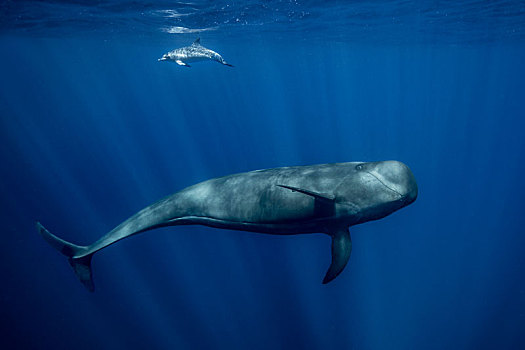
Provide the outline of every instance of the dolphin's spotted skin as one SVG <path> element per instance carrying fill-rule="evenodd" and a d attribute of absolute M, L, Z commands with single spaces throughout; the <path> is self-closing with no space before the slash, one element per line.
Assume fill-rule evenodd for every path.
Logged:
<path fill-rule="evenodd" d="M 221 55 L 214 51 L 203 47 L 200 43 L 200 38 L 197 38 L 191 45 L 173 50 L 162 56 L 158 61 L 171 61 L 175 62 L 179 65 L 189 67 L 191 66 L 187 62 L 194 62 L 208 60 L 216 61 L 224 65 L 228 66 L 233 67 L 232 65 L 227 63 L 221 56 Z"/>
<path fill-rule="evenodd" d="M 78 246 L 56 237 L 37 222 L 37 229 L 49 243 L 67 257 L 75 272 L 83 284 L 90 290 L 94 289 L 90 265 L 92 254 L 122 239 L 142 232 L 161 227 L 179 225 L 204 225 L 212 227 L 282 235 L 309 233 L 324 233 L 332 236 L 332 263 L 323 281 L 327 283 L 334 279 L 344 268 L 349 258 L 352 247 L 348 227 L 354 225 L 382 218 L 413 202 L 417 196 L 417 185 L 414 177 L 408 166 L 396 161 L 366 163 L 357 162 L 281 168 L 254 171 L 212 179 L 186 188 L 143 209 L 89 246 Z"/>

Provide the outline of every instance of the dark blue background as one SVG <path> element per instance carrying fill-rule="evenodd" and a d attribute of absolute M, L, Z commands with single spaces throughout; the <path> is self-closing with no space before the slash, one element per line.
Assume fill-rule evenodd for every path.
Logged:
<path fill-rule="evenodd" d="M 84 349 L 155 349 L 176 348 L 199 349 L 446 349 L 516 349 L 525 346 L 524 164 L 525 160 L 525 46 L 521 43 L 466 43 L 358 44 L 336 39 L 307 41 L 294 36 L 259 35 L 255 41 L 202 35 L 202 44 L 220 52 L 235 68 L 207 62 L 186 68 L 156 60 L 168 50 L 191 43 L 197 35 L 181 36 L 168 40 L 120 39 L 84 36 L 52 38 L 0 35 L 0 175 L 2 237 L 0 248 L 2 328 L 0 342 L 21 348 Z M 348 268 L 330 285 L 320 284 L 330 260 L 330 239 L 325 235 L 273 236 L 198 227 L 174 227 L 152 231 L 124 241 L 95 254 L 93 265 L 96 293 L 88 293 L 75 277 L 65 258 L 46 244 L 33 227 L 38 219 L 53 233 L 76 243 L 89 244 L 143 207 L 186 186 L 216 176 L 269 167 L 351 161 L 371 161 L 397 159 L 409 165 L 419 181 L 419 198 L 413 205 L 382 220 L 351 228 L 354 247 Z"/>

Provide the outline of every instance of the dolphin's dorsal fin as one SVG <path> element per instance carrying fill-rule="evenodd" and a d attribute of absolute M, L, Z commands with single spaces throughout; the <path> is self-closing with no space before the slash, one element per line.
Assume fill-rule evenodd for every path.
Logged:
<path fill-rule="evenodd" d="M 193 45 L 200 45 L 200 37 L 196 39 L 192 44 Z"/>
<path fill-rule="evenodd" d="M 333 195 L 328 194 L 324 194 L 308 190 L 295 187 L 291 186 L 283 185 L 278 184 L 277 186 L 288 189 L 294 192 L 299 192 L 313 197 L 318 200 L 328 203 L 333 204 L 335 201 L 335 196 Z"/>
<path fill-rule="evenodd" d="M 350 234 L 348 228 L 339 228 L 329 233 L 332 237 L 332 259 L 331 264 L 323 280 L 323 284 L 327 284 L 338 276 L 342 272 L 346 265 L 349 259 L 351 252 L 352 248 L 352 244 Z"/>

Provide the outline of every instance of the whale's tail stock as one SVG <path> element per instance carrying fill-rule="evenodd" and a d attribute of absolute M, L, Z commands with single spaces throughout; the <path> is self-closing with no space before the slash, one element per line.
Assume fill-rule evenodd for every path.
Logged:
<path fill-rule="evenodd" d="M 61 253 L 67 257 L 69 262 L 78 278 L 87 289 L 92 292 L 94 291 L 94 287 L 91 268 L 91 262 L 94 252 L 88 253 L 88 246 L 79 246 L 66 241 L 52 234 L 37 221 L 36 226 L 38 231 L 49 244 Z"/>

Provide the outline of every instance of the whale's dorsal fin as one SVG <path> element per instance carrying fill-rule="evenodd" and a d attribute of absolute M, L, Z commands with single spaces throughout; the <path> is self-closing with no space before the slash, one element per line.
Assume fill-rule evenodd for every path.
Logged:
<path fill-rule="evenodd" d="M 351 252 L 352 248 L 352 244 L 350 234 L 348 228 L 339 228 L 329 233 L 332 237 L 332 261 L 330 266 L 323 280 L 323 284 L 327 284 L 338 276 L 342 272 L 346 265 L 349 259 Z"/>
<path fill-rule="evenodd" d="M 192 44 L 193 45 L 200 45 L 200 37 L 196 39 Z"/>
<path fill-rule="evenodd" d="M 344 269 L 349 259 L 351 253 L 352 247 L 351 239 L 349 231 L 347 227 L 333 227 L 328 233 L 332 238 L 332 262 L 323 280 L 323 284 L 327 284 L 338 276 Z M 336 199 L 334 195 L 324 194 L 291 186 L 283 185 L 277 185 L 277 186 L 288 189 L 295 192 L 299 192 L 315 198 L 315 206 L 314 210 L 317 215 L 324 216 L 332 216 L 335 212 L 335 201 Z"/>
<path fill-rule="evenodd" d="M 294 192 L 299 192 L 313 197 L 318 200 L 332 204 L 335 202 L 335 196 L 333 195 L 328 194 L 324 194 L 312 191 L 299 188 L 291 186 L 283 185 L 278 184 L 277 186 L 288 189 Z"/>

